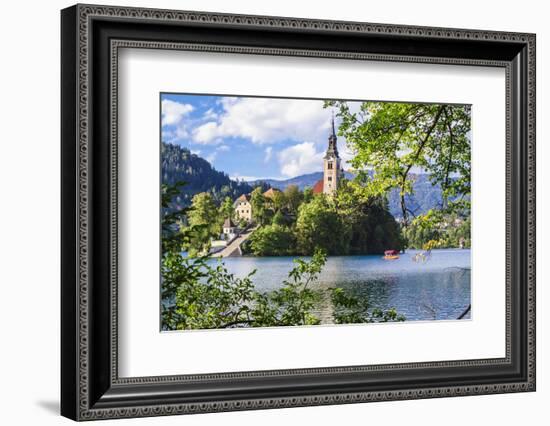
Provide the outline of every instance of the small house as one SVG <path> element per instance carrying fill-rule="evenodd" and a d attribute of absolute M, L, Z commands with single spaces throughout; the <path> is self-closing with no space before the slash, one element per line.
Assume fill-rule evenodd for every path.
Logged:
<path fill-rule="evenodd" d="M 235 236 L 237 232 L 237 228 L 230 218 L 226 218 L 224 222 L 222 229 L 223 235 L 223 239 L 227 240 L 231 239 Z"/>
<path fill-rule="evenodd" d="M 248 222 L 252 222 L 252 206 L 250 202 L 250 194 L 243 194 L 235 200 L 234 205 L 233 205 L 237 218 L 246 220 Z"/>

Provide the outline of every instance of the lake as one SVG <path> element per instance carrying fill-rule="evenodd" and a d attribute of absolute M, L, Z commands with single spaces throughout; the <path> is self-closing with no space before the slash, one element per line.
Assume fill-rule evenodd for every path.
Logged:
<path fill-rule="evenodd" d="M 332 256 L 328 258 L 318 281 L 312 288 L 324 289 L 332 287 L 341 287 L 359 297 L 367 298 L 372 306 L 384 309 L 394 308 L 408 320 L 449 320 L 456 319 L 470 303 L 470 258 L 471 254 L 469 249 L 440 249 L 432 251 L 430 258 L 425 262 L 416 262 L 411 259 L 420 251 L 410 249 L 397 260 L 383 260 L 381 255 L 355 256 Z M 279 288 L 293 266 L 293 257 L 232 257 L 222 259 L 228 270 L 241 278 L 254 269 L 258 270 L 253 277 L 254 286 L 259 290 L 267 291 Z M 328 300 L 324 300 L 316 313 L 321 319 L 322 323 L 330 323 L 332 310 Z M 469 313 L 465 318 L 471 317 Z"/>

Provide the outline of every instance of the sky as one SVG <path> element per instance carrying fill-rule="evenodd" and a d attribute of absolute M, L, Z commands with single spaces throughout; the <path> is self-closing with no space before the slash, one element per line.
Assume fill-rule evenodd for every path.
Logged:
<path fill-rule="evenodd" d="M 309 173 L 322 171 L 323 157 L 327 147 L 331 126 L 332 109 L 323 107 L 323 100 L 314 100 L 250 97 L 237 97 L 179 94 L 161 94 L 161 134 L 163 142 L 178 144 L 210 162 L 213 167 L 228 174 L 231 178 L 248 180 L 265 179 L 285 179 Z M 344 161 L 343 167 L 347 170 L 347 162 L 352 156 L 343 137 L 338 137 L 338 147 L 341 157 Z M 360 102 L 349 102 L 351 108 L 358 106 Z"/>

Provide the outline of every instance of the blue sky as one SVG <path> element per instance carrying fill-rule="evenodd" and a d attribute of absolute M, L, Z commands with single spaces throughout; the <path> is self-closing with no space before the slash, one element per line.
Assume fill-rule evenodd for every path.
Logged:
<path fill-rule="evenodd" d="M 173 94 L 161 94 L 161 118 L 162 140 L 169 143 L 178 144 L 207 160 L 218 170 L 226 172 L 230 177 L 251 180 L 262 178 L 286 179 L 291 177 L 322 170 L 322 158 L 326 149 L 332 111 L 323 107 L 323 100 L 313 100 Z M 351 157 L 344 139 L 340 137 L 338 146 L 341 156 L 345 160 Z"/>

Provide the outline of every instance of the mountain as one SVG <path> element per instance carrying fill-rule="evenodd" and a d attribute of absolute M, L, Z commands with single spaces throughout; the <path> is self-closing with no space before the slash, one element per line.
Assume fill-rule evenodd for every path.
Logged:
<path fill-rule="evenodd" d="M 192 153 L 187 149 L 177 145 L 163 143 L 161 150 L 162 183 L 173 184 L 178 181 L 184 181 L 188 183 L 182 188 L 181 194 L 176 199 L 176 204 L 180 206 L 188 206 L 194 194 L 202 192 L 210 192 L 219 201 L 228 196 L 234 199 L 245 193 L 249 193 L 257 186 L 261 184 L 265 190 L 271 187 L 283 190 L 290 185 L 296 185 L 302 190 L 313 185 L 324 176 L 322 172 L 316 172 L 302 175 L 285 180 L 265 179 L 246 182 L 231 180 L 228 175 L 213 168 L 208 161 Z M 406 202 L 409 209 L 416 215 L 426 213 L 430 208 L 440 207 L 442 203 L 441 187 L 431 184 L 428 174 L 416 174 L 411 176 L 416 180 L 413 185 L 414 195 L 406 195 Z M 402 218 L 400 203 L 399 190 L 393 189 L 388 196 L 390 213 L 397 218 Z M 354 175 L 346 170 L 345 175 L 347 179 L 352 179 Z"/>
<path fill-rule="evenodd" d="M 323 177 L 323 172 L 315 172 L 313 173 L 307 174 L 299 176 L 285 180 L 267 179 L 262 179 L 246 182 L 253 186 L 264 183 L 274 188 L 282 190 L 291 185 L 295 185 L 299 187 L 299 189 L 303 191 L 307 187 L 313 187 L 314 184 Z"/>
<path fill-rule="evenodd" d="M 439 185 L 434 185 L 430 182 L 428 174 L 412 174 L 411 176 L 415 181 L 413 185 L 414 193 L 405 197 L 407 207 L 416 215 L 425 213 L 432 208 L 441 207 L 442 203 L 441 189 Z M 251 185 L 254 186 L 263 182 L 264 183 L 275 188 L 282 190 L 291 185 L 297 185 L 302 191 L 307 187 L 313 187 L 315 183 L 323 177 L 323 172 L 315 172 L 284 180 L 268 179 L 257 180 L 247 182 Z M 389 208 L 392 215 L 397 218 L 402 218 L 399 193 L 399 189 L 393 189 L 389 194 L 388 198 L 389 202 Z M 345 170 L 345 177 L 353 180 L 354 174 Z"/>
<path fill-rule="evenodd" d="M 239 182 L 232 180 L 225 173 L 215 170 L 208 161 L 192 153 L 187 149 L 177 145 L 162 143 L 161 150 L 161 163 L 162 183 L 172 185 L 179 181 L 183 181 L 187 183 L 182 188 L 180 196 L 176 197 L 175 204 L 181 207 L 190 205 L 192 197 L 196 194 L 202 192 L 210 192 L 216 200 L 220 201 L 227 196 L 235 199 L 241 195 L 252 191 L 254 186 L 244 182 Z"/>
<path fill-rule="evenodd" d="M 433 208 L 441 208 L 443 203 L 442 191 L 440 185 L 434 185 L 430 182 L 428 174 L 415 174 L 410 176 L 415 180 L 413 184 L 413 194 L 405 196 L 406 207 L 416 215 L 424 214 L 429 210 Z M 393 216 L 397 218 L 402 218 L 401 202 L 398 189 L 394 188 L 389 194 L 388 198 L 390 211 Z"/>

